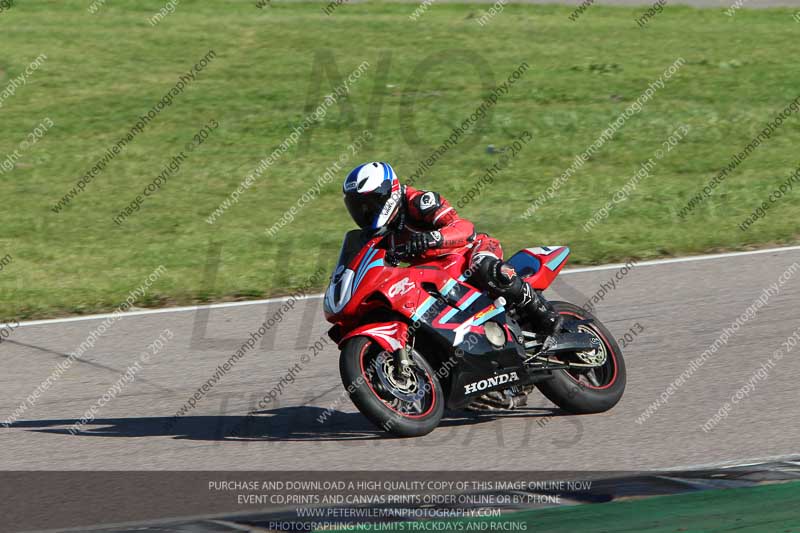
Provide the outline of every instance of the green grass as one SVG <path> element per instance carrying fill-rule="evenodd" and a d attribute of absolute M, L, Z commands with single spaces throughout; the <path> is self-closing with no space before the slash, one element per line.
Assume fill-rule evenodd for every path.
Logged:
<path fill-rule="evenodd" d="M 318 4 L 280 3 L 259 10 L 253 2 L 185 0 L 155 28 L 146 22 L 165 2 L 110 0 L 92 16 L 86 0 L 24 1 L 0 14 L 0 90 L 41 52 L 49 59 L 0 109 L 0 161 L 15 149 L 45 116 L 56 123 L 43 139 L 23 153 L 15 169 L 0 176 L 0 194 L 4 207 L 0 220 L 0 254 L 14 257 L 0 274 L 0 317 L 17 318 L 112 310 L 161 263 L 168 269 L 140 306 L 277 295 L 302 284 L 321 262 L 329 268 L 335 262 L 341 235 L 352 225 L 341 203 L 338 177 L 274 239 L 264 233 L 344 150 L 372 114 L 373 143 L 348 161 L 387 160 L 406 177 L 481 102 L 488 82 L 500 83 L 523 61 L 531 66 L 474 136 L 449 151 L 416 185 L 438 191 L 455 202 L 499 156 L 485 148 L 506 146 L 515 134 L 527 129 L 535 138 L 482 196 L 460 211 L 481 229 L 499 237 L 508 251 L 534 244 L 570 244 L 573 263 L 592 263 L 795 242 L 800 203 L 790 195 L 745 233 L 736 226 L 796 165 L 800 125 L 794 116 L 732 175 L 710 200 L 682 222 L 676 212 L 800 90 L 800 74 L 792 52 L 800 28 L 788 10 L 742 11 L 730 18 L 721 11 L 670 7 L 641 30 L 634 21 L 642 9 L 590 7 L 577 22 L 569 21 L 570 7 L 511 5 L 482 28 L 475 21 L 482 7 L 434 3 L 417 23 L 408 19 L 416 4 L 344 4 L 328 17 Z M 345 76 L 366 59 L 371 67 L 353 87 L 346 106 L 334 106 L 320 124 L 268 170 L 213 227 L 204 220 L 303 118 L 317 75 L 334 65 Z M 59 215 L 49 210 L 99 158 L 210 48 L 218 55 L 203 73 Z M 520 217 L 529 204 L 679 55 L 687 65 L 529 221 Z M 590 234 L 580 227 L 680 123 L 692 127 L 687 140 L 661 161 L 632 197 Z M 184 167 L 121 228 L 111 220 L 211 118 L 221 124 L 208 141 L 190 156 Z M 204 272 L 212 242 L 222 246 L 216 282 L 209 285 Z M 332 83 L 323 75 L 317 105 Z M 419 139 L 407 143 L 409 123 L 415 124 Z M 480 78 L 474 64 L 484 65 L 485 79 Z M 373 95 L 383 95 L 379 114 Z M 429 56 L 437 60 L 419 70 Z"/>
<path fill-rule="evenodd" d="M 800 482 L 733 489 L 713 490 L 677 495 L 651 497 L 606 503 L 558 507 L 507 514 L 501 518 L 464 519 L 423 524 L 403 523 L 379 529 L 368 525 L 343 529 L 338 531 L 439 531 L 443 532 L 468 531 L 527 531 L 539 533 L 617 533 L 621 532 L 686 533 L 755 533 L 778 532 L 790 533 L 800 531 Z"/>

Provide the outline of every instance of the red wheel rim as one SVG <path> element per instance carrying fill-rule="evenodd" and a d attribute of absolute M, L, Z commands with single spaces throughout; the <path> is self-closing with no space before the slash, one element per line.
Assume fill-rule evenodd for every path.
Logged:
<path fill-rule="evenodd" d="M 592 327 L 592 332 L 600 337 L 604 345 L 609 352 L 613 363 L 613 374 L 610 380 L 607 384 L 600 386 L 596 386 L 582 382 L 566 370 L 565 374 L 576 383 L 580 386 L 594 390 L 603 390 L 609 388 L 616 383 L 618 372 L 618 365 L 615 351 L 603 333 L 599 329 Z M 559 314 L 571 316 L 580 320 L 584 320 L 586 318 L 572 312 L 562 312 Z"/>
<path fill-rule="evenodd" d="M 397 414 L 405 418 L 414 419 L 419 419 L 428 416 L 434 409 L 436 405 L 436 392 L 435 383 L 428 372 L 420 368 L 423 371 L 427 381 L 430 385 L 431 404 L 425 412 L 414 415 L 400 411 L 390 404 L 376 391 L 371 382 L 371 380 L 366 371 L 365 364 L 365 356 L 369 347 L 374 344 L 369 340 L 362 348 L 359 356 L 360 362 L 361 376 L 372 392 L 385 406 Z"/>

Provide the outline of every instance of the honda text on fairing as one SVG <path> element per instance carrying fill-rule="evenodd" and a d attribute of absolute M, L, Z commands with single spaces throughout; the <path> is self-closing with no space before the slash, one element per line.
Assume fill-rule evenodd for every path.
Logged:
<path fill-rule="evenodd" d="M 502 297 L 494 299 L 468 282 L 468 267 L 464 253 L 456 252 L 429 259 L 409 258 L 403 245 L 396 245 L 394 233 L 384 227 L 379 229 L 352 230 L 345 235 L 340 257 L 324 297 L 325 318 L 334 324 L 329 333 L 340 349 L 340 370 L 342 381 L 356 407 L 377 426 L 397 436 L 421 436 L 437 428 L 446 408 L 459 409 L 483 394 L 496 390 L 511 395 L 535 385 L 547 398 L 566 411 L 578 414 L 603 412 L 613 407 L 622 397 L 627 377 L 621 350 L 608 330 L 588 311 L 567 302 L 550 302 L 563 319 L 556 344 L 546 343 Z M 522 249 L 507 261 L 537 293 L 547 289 L 566 263 L 570 250 L 565 246 Z"/>

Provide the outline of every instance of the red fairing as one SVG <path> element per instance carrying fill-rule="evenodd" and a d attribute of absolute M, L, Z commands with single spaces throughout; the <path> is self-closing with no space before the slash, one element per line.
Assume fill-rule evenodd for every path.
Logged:
<path fill-rule="evenodd" d="M 542 265 L 535 274 L 524 278 L 534 289 L 545 290 L 550 286 L 566 263 L 570 254 L 570 248 L 563 246 L 556 247 L 548 247 L 546 251 L 542 248 L 531 248 L 520 251 L 519 254 L 527 254 L 537 259 Z"/>
<path fill-rule="evenodd" d="M 393 322 L 387 322 L 368 324 L 356 328 L 347 333 L 338 343 L 340 347 L 349 339 L 356 336 L 362 336 L 369 337 L 377 343 L 385 350 L 391 353 L 406 345 L 408 330 L 408 325 L 402 322 L 397 321 Z"/>
<path fill-rule="evenodd" d="M 464 329 L 465 321 L 452 321 L 454 310 L 460 310 L 479 291 L 462 279 L 466 266 L 465 247 L 440 253 L 435 257 L 403 267 L 385 260 L 387 254 L 382 235 L 361 242 L 361 232 L 357 230 L 348 233 L 343 244 L 343 251 L 325 294 L 324 307 L 326 319 L 336 325 L 330 337 L 341 346 L 345 341 L 357 336 L 367 337 L 392 354 L 408 343 L 410 325 L 425 322 L 446 335 L 453 335 L 454 347 L 458 338 L 453 333 L 457 331 L 462 334 L 467 332 L 484 333 L 480 325 Z M 561 246 L 545 246 L 521 250 L 509 260 L 515 270 L 536 289 L 543 289 L 550 285 L 569 257 L 569 248 Z M 449 305 L 439 310 L 435 316 L 424 317 L 436 299 L 431 293 L 432 286 Z M 457 285 L 462 287 L 457 299 L 446 300 Z M 471 317 L 476 319 L 493 310 L 494 305 Z"/>
<path fill-rule="evenodd" d="M 406 209 L 408 216 L 406 223 L 409 230 L 426 232 L 436 230 L 442 234 L 443 243 L 437 255 L 441 254 L 441 248 L 459 248 L 467 245 L 474 236 L 475 232 L 473 223 L 465 219 L 460 218 L 456 211 L 449 202 L 437 193 L 430 191 L 421 191 L 406 185 L 405 189 Z"/>

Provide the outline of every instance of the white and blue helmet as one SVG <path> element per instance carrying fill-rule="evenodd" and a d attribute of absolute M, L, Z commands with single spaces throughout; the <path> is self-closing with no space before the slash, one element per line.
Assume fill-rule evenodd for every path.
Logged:
<path fill-rule="evenodd" d="M 399 211 L 402 193 L 399 181 L 393 169 L 387 162 L 370 162 L 355 167 L 348 175 L 343 183 L 344 202 L 351 216 L 358 226 L 362 228 L 378 229 L 385 226 L 393 220 Z"/>

